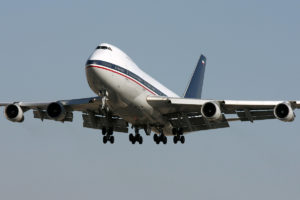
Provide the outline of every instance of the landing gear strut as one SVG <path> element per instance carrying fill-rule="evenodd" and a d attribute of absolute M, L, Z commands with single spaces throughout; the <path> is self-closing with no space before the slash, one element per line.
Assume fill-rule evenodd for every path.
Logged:
<path fill-rule="evenodd" d="M 139 133 L 139 129 L 137 128 L 135 128 L 135 135 L 131 134 L 129 136 L 129 141 L 133 144 L 135 144 L 137 142 L 140 144 L 144 143 L 143 142 L 143 138 Z"/>
<path fill-rule="evenodd" d="M 103 136 L 106 135 L 107 131 L 106 127 L 103 127 L 102 130 L 102 134 Z"/>
<path fill-rule="evenodd" d="M 178 144 L 176 143 L 180 141 L 183 145 L 185 142 L 185 137 L 183 135 L 183 129 L 181 128 L 173 128 L 172 130 L 173 136 L 174 134 L 173 140 L 174 144 Z"/>
<path fill-rule="evenodd" d="M 103 139 L 103 143 L 105 144 L 109 141 L 112 145 L 114 143 L 113 128 L 114 127 L 109 127 L 107 130 L 106 127 L 103 127 L 102 130 Z"/>
<path fill-rule="evenodd" d="M 149 136 L 151 135 L 151 127 L 149 126 L 145 126 L 144 129 L 146 135 Z"/>

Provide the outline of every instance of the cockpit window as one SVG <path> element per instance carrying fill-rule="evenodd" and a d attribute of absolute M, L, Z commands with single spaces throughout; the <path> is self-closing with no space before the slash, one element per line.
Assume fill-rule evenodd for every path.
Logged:
<path fill-rule="evenodd" d="M 103 50 L 107 49 L 112 51 L 113 50 L 109 47 L 105 46 L 99 46 L 95 49 L 105 49 Z"/>

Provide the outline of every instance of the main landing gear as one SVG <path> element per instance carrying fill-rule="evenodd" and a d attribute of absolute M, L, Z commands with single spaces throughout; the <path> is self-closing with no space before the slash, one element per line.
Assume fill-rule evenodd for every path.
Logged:
<path fill-rule="evenodd" d="M 183 136 L 179 136 L 177 135 L 173 137 L 173 140 L 174 144 L 178 144 L 176 143 L 180 141 L 183 145 L 185 142 L 185 137 Z"/>
<path fill-rule="evenodd" d="M 105 127 L 103 127 L 102 130 L 103 139 L 103 143 L 105 144 L 109 141 L 112 145 L 114 143 L 113 128 L 114 127 L 109 127 L 108 129 Z"/>
<path fill-rule="evenodd" d="M 162 132 L 160 135 L 154 134 L 153 138 L 156 144 L 159 144 L 161 141 L 163 144 L 167 144 L 167 138 Z"/>
<path fill-rule="evenodd" d="M 183 145 L 185 142 L 185 137 L 183 135 L 183 129 L 181 128 L 173 128 L 172 130 L 173 136 L 174 134 L 173 140 L 174 144 L 178 144 L 176 143 L 180 141 Z"/>
<path fill-rule="evenodd" d="M 144 143 L 143 142 L 143 138 L 139 133 L 139 129 L 136 128 L 135 131 L 135 135 L 131 134 L 129 136 L 129 141 L 133 144 L 135 144 L 137 142 L 140 144 Z"/>

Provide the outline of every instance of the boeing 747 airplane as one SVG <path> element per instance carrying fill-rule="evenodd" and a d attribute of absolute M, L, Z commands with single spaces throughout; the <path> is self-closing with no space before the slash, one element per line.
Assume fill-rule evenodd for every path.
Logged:
<path fill-rule="evenodd" d="M 289 123 L 295 119 L 294 109 L 300 108 L 300 101 L 247 101 L 202 99 L 201 94 L 206 64 L 206 58 L 201 55 L 188 85 L 184 96 L 180 97 L 144 72 L 133 62 L 131 58 L 118 48 L 110 44 L 102 43 L 95 50 L 86 62 L 85 70 L 88 83 L 91 89 L 97 96 L 88 98 L 65 100 L 59 100 L 55 102 L 16 102 L 0 103 L 0 106 L 5 106 L 4 113 L 7 119 L 13 122 L 23 122 L 25 111 L 33 110 L 34 117 L 42 120 L 53 120 L 63 122 L 72 122 L 73 118 L 73 112 L 78 111 L 82 113 L 84 127 L 102 130 L 103 138 L 103 143 L 114 143 L 114 139 L 113 132 L 119 132 L 128 133 L 129 126 L 135 129 L 135 134 L 129 134 L 129 141 L 133 144 L 137 143 L 142 144 L 144 139 L 139 132 L 142 128 L 147 136 L 154 132 L 153 138 L 156 144 L 162 143 L 167 144 L 167 136 L 173 136 L 173 143 L 185 143 L 185 134 L 196 131 L 229 127 L 229 121 L 248 121 L 272 119 L 278 119 Z"/>

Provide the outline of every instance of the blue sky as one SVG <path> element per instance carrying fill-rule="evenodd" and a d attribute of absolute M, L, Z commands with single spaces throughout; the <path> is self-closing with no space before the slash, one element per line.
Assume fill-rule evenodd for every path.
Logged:
<path fill-rule="evenodd" d="M 201 52 L 208 58 L 202 98 L 229 99 L 280 100 L 300 99 L 299 87 L 300 5 L 299 1 L 212 1 L 28 1 L 3 1 L 0 8 L 0 101 L 43 101 L 94 96 L 85 79 L 84 63 L 97 45 L 102 42 L 112 43 L 126 52 L 142 69 L 179 95 L 183 92 Z M 41 122 L 32 118 L 32 112 L 27 112 L 23 124 L 15 124 L 6 120 L 3 115 L 0 119 L 0 199 L 93 199 L 97 198 L 118 199 L 237 199 L 300 199 L 300 171 L 299 118 L 292 123 L 284 123 L 277 120 L 251 123 L 231 122 L 231 128 L 198 132 L 187 135 L 185 145 L 175 145 L 170 143 L 166 146 L 154 144 L 153 139 L 145 136 L 143 146 L 129 144 L 127 134 L 116 134 L 116 143 L 112 145 L 102 145 L 100 131 L 82 128 L 82 120 L 80 114 L 75 114 L 74 123 Z"/>

